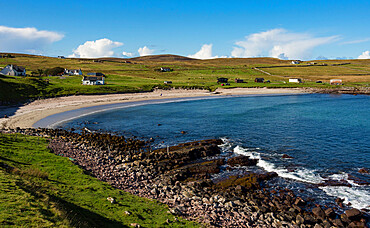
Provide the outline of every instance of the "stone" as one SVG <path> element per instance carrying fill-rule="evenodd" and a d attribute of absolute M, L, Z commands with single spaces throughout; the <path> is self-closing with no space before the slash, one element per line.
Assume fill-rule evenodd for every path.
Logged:
<path fill-rule="evenodd" d="M 316 217 L 321 218 L 325 218 L 325 216 L 326 216 L 324 211 L 323 211 L 321 207 L 317 207 L 313 209 L 312 208 L 312 212 Z"/>
<path fill-rule="evenodd" d="M 142 226 L 137 223 L 132 223 L 129 225 L 136 228 L 140 228 Z"/>
<path fill-rule="evenodd" d="M 325 210 L 325 215 L 329 218 L 333 219 L 337 216 L 336 215 L 333 209 L 331 208 L 329 208 Z"/>
<path fill-rule="evenodd" d="M 246 156 L 241 155 L 239 156 L 233 157 L 227 160 L 227 164 L 232 167 L 239 165 L 240 166 L 253 166 L 257 164 L 258 159 L 250 159 L 250 158 Z"/>
<path fill-rule="evenodd" d="M 299 225 L 304 224 L 305 220 L 304 219 L 301 215 L 298 214 L 296 217 L 296 223 Z"/>
<path fill-rule="evenodd" d="M 286 154 L 283 154 L 282 157 L 284 159 L 293 159 L 293 157 Z"/>
<path fill-rule="evenodd" d="M 352 209 L 346 210 L 345 213 L 347 215 L 348 219 L 352 220 L 356 220 L 360 219 L 362 213 L 357 209 L 353 208 Z"/>
<path fill-rule="evenodd" d="M 344 226 L 341 220 L 339 219 L 334 219 L 333 222 L 334 225 L 338 227 L 344 227 Z"/>
<path fill-rule="evenodd" d="M 364 168 L 362 168 L 357 172 L 365 174 L 369 174 L 370 173 L 368 169 Z"/>

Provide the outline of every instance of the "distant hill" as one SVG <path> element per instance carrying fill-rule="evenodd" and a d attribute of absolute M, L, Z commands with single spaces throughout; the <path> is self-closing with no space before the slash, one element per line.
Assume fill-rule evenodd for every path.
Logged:
<path fill-rule="evenodd" d="M 182 61 L 193 61 L 198 59 L 195 59 L 177 55 L 173 55 L 167 54 L 165 55 L 151 55 L 138 57 L 132 58 L 129 60 L 136 61 L 146 61 L 161 62 L 165 62 Z"/>

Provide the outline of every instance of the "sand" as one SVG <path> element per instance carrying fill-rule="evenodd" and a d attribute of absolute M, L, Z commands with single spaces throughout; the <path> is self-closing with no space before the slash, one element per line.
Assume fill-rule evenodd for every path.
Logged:
<path fill-rule="evenodd" d="M 246 95 L 279 94 L 298 94 L 305 93 L 304 89 L 290 88 L 280 88 L 276 89 L 264 88 L 237 88 L 229 89 L 219 88 L 214 92 L 210 92 L 206 90 L 186 90 L 182 89 L 164 90 L 156 90 L 152 92 L 144 93 L 117 94 L 101 95 L 84 95 L 63 97 L 43 99 L 34 101 L 19 107 L 0 107 L 0 113 L 1 117 L 7 114 L 9 118 L 0 118 L 0 128 L 14 128 L 18 127 L 23 128 L 29 128 L 33 126 L 33 124 L 42 119 L 51 115 L 77 109 L 94 106 L 119 103 L 148 100 L 152 100 L 174 98 L 199 97 L 206 96 L 223 96 Z"/>

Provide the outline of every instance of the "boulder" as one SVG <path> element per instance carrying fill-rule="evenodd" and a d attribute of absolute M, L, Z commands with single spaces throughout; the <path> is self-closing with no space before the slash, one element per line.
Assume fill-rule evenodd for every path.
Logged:
<path fill-rule="evenodd" d="M 233 157 L 227 160 L 227 164 L 232 167 L 239 165 L 240 166 L 253 166 L 257 164 L 258 159 L 250 159 L 250 158 L 246 156 L 241 155 L 239 156 Z"/>
<path fill-rule="evenodd" d="M 370 173 L 368 169 L 366 168 L 362 168 L 357 172 L 365 174 L 369 174 Z"/>
<path fill-rule="evenodd" d="M 360 219 L 362 214 L 358 209 L 352 208 L 353 209 L 346 210 L 345 213 L 347 215 L 348 219 L 353 220 L 351 221 L 356 220 Z"/>
<path fill-rule="evenodd" d="M 293 159 L 293 157 L 286 154 L 283 154 L 282 157 L 284 159 Z"/>
<path fill-rule="evenodd" d="M 325 216 L 326 216 L 324 211 L 323 211 L 321 207 L 317 207 L 313 209 L 312 208 L 312 212 L 316 217 L 321 218 L 325 218 Z"/>

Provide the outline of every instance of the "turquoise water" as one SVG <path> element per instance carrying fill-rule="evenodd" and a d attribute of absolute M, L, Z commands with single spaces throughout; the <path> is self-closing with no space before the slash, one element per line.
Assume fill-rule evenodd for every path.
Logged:
<path fill-rule="evenodd" d="M 224 147 L 225 153 L 244 154 L 261 159 L 258 165 L 259 169 L 277 172 L 284 181 L 277 183 L 297 186 L 318 184 L 328 180 L 345 180 L 353 187 L 312 187 L 307 191 L 324 196 L 345 198 L 347 202 L 351 202 L 354 207 L 370 209 L 370 194 L 369 185 L 359 185 L 350 179 L 352 175 L 365 181 L 370 182 L 369 174 L 359 174 L 358 169 L 363 168 L 370 169 L 370 96 L 314 94 L 306 95 L 271 96 L 226 97 L 217 99 L 195 100 L 157 104 L 149 104 L 110 110 L 89 115 L 59 124 L 62 128 L 82 128 L 86 127 L 91 130 L 107 131 L 130 136 L 139 136 L 147 139 L 154 138 L 154 144 L 159 147 L 176 144 L 180 142 L 212 138 L 222 138 L 225 143 Z M 282 159 L 283 154 L 291 155 L 294 159 Z"/>

